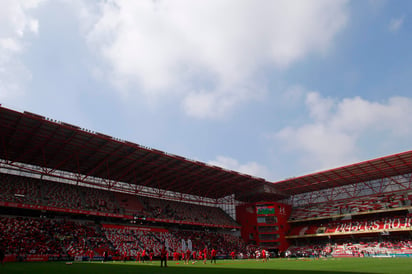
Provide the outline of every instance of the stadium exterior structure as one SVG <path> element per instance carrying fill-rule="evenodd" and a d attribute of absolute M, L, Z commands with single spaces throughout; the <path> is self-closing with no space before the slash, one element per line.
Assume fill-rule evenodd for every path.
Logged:
<path fill-rule="evenodd" d="M 381 194 L 388 192 L 411 191 L 412 179 L 412 151 L 408 151 L 333 169 L 271 183 L 263 179 L 210 165 L 140 145 L 25 111 L 21 112 L 6 108 L 0 105 L 0 173 L 17 175 L 63 183 L 96 188 L 142 196 L 220 207 L 239 222 L 240 226 L 235 225 L 230 228 L 246 227 L 239 211 L 236 217 L 236 208 L 252 206 L 254 212 L 251 217 L 257 225 L 259 216 L 273 215 L 277 217 L 277 224 L 271 221 L 270 225 L 283 227 L 282 236 L 269 241 L 273 243 L 284 241 L 290 224 L 301 220 L 288 220 L 291 209 L 310 204 Z M 245 234 L 244 239 L 260 243 L 259 232 Z M 286 209 L 269 213 L 261 210 L 263 205 L 270 209 L 285 205 Z M 283 250 L 287 248 L 287 244 L 275 245 Z M 1 206 L 13 206 L 8 203 Z"/>

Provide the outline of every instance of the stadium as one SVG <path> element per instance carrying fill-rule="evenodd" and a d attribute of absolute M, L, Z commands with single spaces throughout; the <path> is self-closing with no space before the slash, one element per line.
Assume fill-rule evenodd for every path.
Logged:
<path fill-rule="evenodd" d="M 255 274 L 271 270 L 262 267 L 267 256 L 270 262 L 276 262 L 276 269 L 293 269 L 289 262 L 304 263 L 295 269 L 300 273 L 319 273 L 318 262 L 326 264 L 341 257 L 348 270 L 357 267 L 355 272 L 390 273 L 381 259 L 394 258 L 401 269 L 393 273 L 405 273 L 412 269 L 409 259 L 397 259 L 403 257 L 412 257 L 412 186 L 412 150 L 320 172 L 273 182 L 182 157 L 28 112 L 20 112 L 0 106 L 0 193 L 1 227 L 0 247 L 3 254 L 3 268 L 14 267 L 9 273 L 27 273 L 18 266 L 33 267 L 46 266 L 53 272 L 61 271 L 54 267 L 72 265 L 74 272 L 137 272 L 136 267 L 141 267 L 141 273 L 153 271 L 153 266 L 159 266 L 163 247 L 167 252 L 168 266 L 180 267 L 176 273 L 183 273 L 206 263 L 203 274 L 213 271 L 211 259 L 214 250 L 218 265 L 231 265 L 234 274 L 251 267 L 247 263 L 258 265 Z M 323 273 L 334 273 L 332 264 L 332 270 L 325 268 Z M 303 264 L 309 260 L 314 263 L 310 266 Z M 115 266 L 131 269 L 114 270 Z M 48 262 L 32 265 L 27 262 Z M 360 268 L 367 263 L 369 269 Z M 287 270 L 277 273 L 293 273 Z M 75 265 L 88 267 L 78 269 Z"/>

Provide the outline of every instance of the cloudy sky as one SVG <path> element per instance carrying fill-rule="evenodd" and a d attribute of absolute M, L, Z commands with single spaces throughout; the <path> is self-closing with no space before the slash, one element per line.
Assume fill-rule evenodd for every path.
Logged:
<path fill-rule="evenodd" d="M 83 0 L 0 0 L 0 102 L 3 106 L 21 111 L 25 110 L 160 150 L 274 181 L 400 152 L 412 150 L 412 1 L 356 0 L 289 0 L 281 1 L 247 0 L 169 1 L 155 0 L 147 1 L 111 0 L 91 1 Z"/>

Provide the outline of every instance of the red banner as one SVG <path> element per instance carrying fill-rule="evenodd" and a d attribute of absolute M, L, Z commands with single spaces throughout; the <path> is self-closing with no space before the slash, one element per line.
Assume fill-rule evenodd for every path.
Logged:
<path fill-rule="evenodd" d="M 17 260 L 16 255 L 5 255 L 4 262 L 16 262 Z"/>
<path fill-rule="evenodd" d="M 156 222 L 162 222 L 180 224 L 197 225 L 209 227 L 229 228 L 242 228 L 239 226 L 229 225 L 225 225 L 206 223 L 201 223 L 186 221 L 171 220 L 154 218 L 146 218 L 146 220 Z"/>
<path fill-rule="evenodd" d="M 48 261 L 49 259 L 49 255 L 28 255 L 18 259 L 16 255 L 6 255 L 4 259 L 4 262 L 15 262 L 20 260 L 33 262 L 36 261 Z"/>
<path fill-rule="evenodd" d="M 329 233 L 348 232 L 371 232 L 381 230 L 387 230 L 391 231 L 396 230 L 405 230 L 403 229 L 409 230 L 412 226 L 412 218 L 406 217 L 402 218 L 393 218 L 382 220 L 357 221 L 353 221 L 349 222 L 339 223 L 334 226 L 332 226 L 325 231 Z"/>
<path fill-rule="evenodd" d="M 108 229 L 119 229 L 134 230 L 143 231 L 156 232 L 160 233 L 161 232 L 168 232 L 168 230 L 163 228 L 146 227 L 132 226 L 122 225 L 106 224 L 102 224 L 102 227 Z"/>
<path fill-rule="evenodd" d="M 29 255 L 26 257 L 26 261 L 32 262 L 35 261 L 48 261 L 49 259 L 49 255 Z"/>

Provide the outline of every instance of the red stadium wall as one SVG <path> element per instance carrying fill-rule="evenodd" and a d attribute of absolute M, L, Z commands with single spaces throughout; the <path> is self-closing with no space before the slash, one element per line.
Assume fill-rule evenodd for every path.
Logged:
<path fill-rule="evenodd" d="M 244 204 L 236 207 L 236 213 L 237 221 L 241 226 L 241 236 L 244 241 L 249 244 L 257 244 L 258 235 L 257 230 L 257 216 L 255 204 Z"/>
<path fill-rule="evenodd" d="M 241 235 L 244 241 L 249 244 L 255 244 L 262 247 L 269 248 L 278 249 L 282 252 L 288 248 L 288 243 L 285 237 L 287 232 L 289 229 L 289 225 L 287 221 L 291 213 L 291 208 L 289 205 L 273 202 L 259 202 L 257 203 L 245 204 L 237 206 L 236 209 L 237 222 L 241 225 Z"/>

